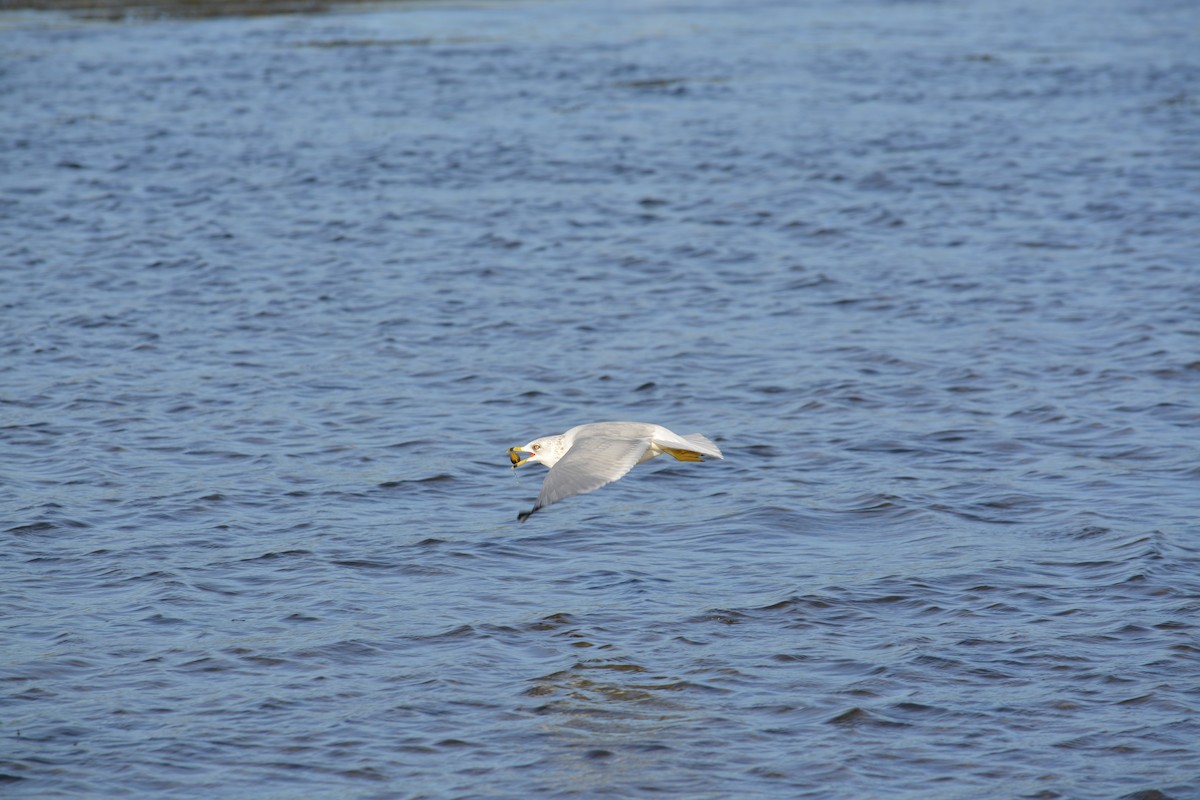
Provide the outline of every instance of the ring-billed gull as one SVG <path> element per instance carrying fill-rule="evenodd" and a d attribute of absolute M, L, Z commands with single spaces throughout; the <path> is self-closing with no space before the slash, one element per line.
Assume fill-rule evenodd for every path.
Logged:
<path fill-rule="evenodd" d="M 705 455 L 721 459 L 723 455 L 718 447 L 706 437 L 697 433 L 681 436 L 657 424 L 633 422 L 602 422 L 579 425 L 561 434 L 538 438 L 523 446 L 510 447 L 508 453 L 513 469 L 527 463 L 541 463 L 550 468 L 536 503 L 531 510 L 518 514 L 518 520 L 523 521 L 541 508 L 568 497 L 593 491 L 621 478 L 635 466 L 665 453 L 681 461 L 702 461 Z"/>

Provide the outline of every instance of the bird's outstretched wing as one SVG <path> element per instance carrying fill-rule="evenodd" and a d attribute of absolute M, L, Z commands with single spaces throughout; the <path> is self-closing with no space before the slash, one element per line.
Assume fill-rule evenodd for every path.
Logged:
<path fill-rule="evenodd" d="M 649 447 L 649 438 L 618 439 L 595 437 L 582 437 L 575 440 L 568 452 L 550 469 L 544 482 L 534 510 L 551 504 L 568 497 L 593 491 L 621 478 L 633 468 Z"/>

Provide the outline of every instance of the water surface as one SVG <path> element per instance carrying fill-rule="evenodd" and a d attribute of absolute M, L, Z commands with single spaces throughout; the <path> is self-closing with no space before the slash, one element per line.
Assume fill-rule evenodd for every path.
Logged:
<path fill-rule="evenodd" d="M 1197 12 L 1190 3 L 583 2 L 398 4 L 322 15 L 104 23 L 30 11 L 0 13 L 0 470 L 2 668 L 0 774 L 10 797 L 327 797 L 1200 798 L 1200 500 L 1196 426 L 1200 419 L 1200 117 Z M 537 495 L 541 473 L 509 470 L 504 448 L 587 421 L 641 419 L 714 438 L 726 461 L 645 464 L 620 483 L 516 521 Z"/>

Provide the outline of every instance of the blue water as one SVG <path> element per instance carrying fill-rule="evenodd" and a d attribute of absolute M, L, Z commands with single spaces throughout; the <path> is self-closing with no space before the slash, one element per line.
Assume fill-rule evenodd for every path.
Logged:
<path fill-rule="evenodd" d="M 0 779 L 5 797 L 716 798 L 1200 798 L 1200 261 L 1200 11 L 1187 2 L 581 2 L 399 3 L 304 16 L 103 22 L 48 13 L 0 12 L 0 561 Z M 637 419 L 714 438 L 727 458 L 695 465 L 658 458 L 617 483 L 516 522 L 537 496 L 542 472 L 510 469 L 504 449 L 585 421 Z"/>

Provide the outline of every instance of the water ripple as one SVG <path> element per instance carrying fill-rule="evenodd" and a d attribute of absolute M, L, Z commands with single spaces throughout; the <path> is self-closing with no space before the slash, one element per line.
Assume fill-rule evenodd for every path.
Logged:
<path fill-rule="evenodd" d="M 437 797 L 893 797 L 1192 798 L 1199 783 L 1196 503 L 1200 293 L 1195 282 L 1197 65 L 1186 3 L 955 8 L 933 3 L 584 3 L 565 4 L 375 4 L 324 14 L 105 22 L 6 9 L 0 195 L 0 447 L 6 459 L 0 491 L 4 738 L 0 783 L 11 797 L 138 795 Z M 543 476 L 507 467 L 505 447 L 595 419 L 643 419 L 711 434 L 728 457 L 702 465 L 655 463 L 518 525 Z M 211 5 L 225 12 L 272 11 L 270 4 Z"/>

